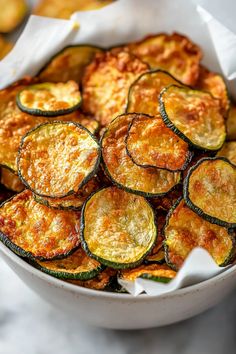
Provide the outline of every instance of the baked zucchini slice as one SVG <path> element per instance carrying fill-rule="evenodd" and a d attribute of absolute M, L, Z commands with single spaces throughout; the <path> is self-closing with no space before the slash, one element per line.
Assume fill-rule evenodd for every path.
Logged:
<path fill-rule="evenodd" d="M 236 141 L 229 141 L 231 142 L 226 142 L 221 149 L 222 150 L 219 150 L 216 156 L 220 157 L 224 157 L 228 159 L 232 164 L 236 165 Z"/>
<path fill-rule="evenodd" d="M 47 261 L 34 261 L 32 264 L 37 268 L 45 273 L 61 279 L 70 279 L 85 280 L 89 280 L 97 276 L 105 268 L 99 262 L 91 258 L 84 252 L 82 248 L 80 248 L 74 252 L 74 253 L 63 259 Z"/>
<path fill-rule="evenodd" d="M 126 112 L 134 112 L 148 114 L 154 116 L 159 114 L 158 96 L 163 89 L 173 84 L 181 86 L 183 84 L 178 81 L 170 74 L 162 70 L 156 70 L 154 71 L 149 71 L 142 74 L 134 81 L 130 87 L 128 95 L 128 101 L 126 109 Z"/>
<path fill-rule="evenodd" d="M 202 53 L 200 48 L 186 37 L 178 33 L 168 34 L 163 33 L 147 37 L 139 42 L 128 45 L 129 50 L 142 60 L 150 65 L 151 69 L 162 69 L 171 73 L 175 78 L 188 85 L 194 85 L 198 79 L 199 73 L 199 64 L 202 57 Z"/>
<path fill-rule="evenodd" d="M 38 75 L 39 80 L 43 82 L 55 82 L 53 83 L 62 82 L 66 82 L 70 80 L 73 80 L 80 84 L 85 68 L 93 59 L 96 54 L 102 52 L 102 49 L 94 46 L 88 45 L 77 45 L 73 46 L 69 46 L 65 48 L 54 56 L 41 70 Z"/>
<path fill-rule="evenodd" d="M 113 50 L 97 54 L 93 61 L 86 67 L 83 78 L 82 83 L 83 111 L 93 115 L 100 122 L 102 126 L 106 126 L 109 122 L 119 114 L 123 113 L 125 110 L 129 88 L 133 81 L 142 73 L 149 69 L 148 65 L 144 63 L 130 53 L 117 49 L 113 49 Z"/>
<path fill-rule="evenodd" d="M 77 280 L 68 280 L 66 281 L 75 285 L 80 286 L 94 290 L 110 290 L 110 285 L 113 281 L 113 280 L 117 273 L 117 271 L 111 268 L 106 268 L 105 270 L 101 272 L 94 278 L 90 280 L 85 281 Z"/>
<path fill-rule="evenodd" d="M 96 174 L 100 160 L 100 147 L 94 136 L 85 128 L 78 124 L 70 122 L 59 122 L 47 123 L 38 126 L 26 134 L 22 140 L 19 150 L 18 159 L 18 174 L 24 184 L 35 193 L 43 197 L 60 198 L 68 196 L 75 193 Z"/>
<path fill-rule="evenodd" d="M 0 60 L 1 60 L 10 52 L 13 47 L 13 44 L 10 42 L 6 41 L 4 37 L 1 34 L 0 36 Z"/>
<path fill-rule="evenodd" d="M 133 267 L 141 263 L 144 258 L 151 250 L 156 240 L 157 232 L 155 222 L 155 218 L 153 210 L 145 198 L 126 192 L 114 186 L 102 189 L 91 196 L 85 203 L 82 210 L 81 227 L 81 238 L 82 246 L 88 255 L 105 265 L 110 266 L 116 269 Z"/>
<path fill-rule="evenodd" d="M 25 0 L 0 0 L 0 10 L 1 8 L 0 17 L 0 33 L 8 33 L 14 30 L 23 20 L 27 13 L 28 8 L 27 4 Z"/>
<path fill-rule="evenodd" d="M 178 270 L 182 265 L 184 261 L 193 248 L 197 247 L 201 247 L 207 250 L 219 266 L 226 266 L 231 262 L 235 252 L 235 235 L 233 231 L 221 226 L 208 222 L 189 208 L 183 199 L 180 199 L 168 214 L 166 224 L 164 230 L 165 241 L 164 242 L 166 254 L 166 261 L 173 269 Z"/>
<path fill-rule="evenodd" d="M 150 201 L 154 209 L 158 210 L 158 216 L 161 211 L 166 212 L 168 212 L 170 209 L 179 198 L 183 196 L 183 188 L 182 184 L 179 184 L 168 193 L 163 196 L 158 197 L 150 199 Z M 183 171 L 184 173 L 186 172 L 184 171 Z"/>
<path fill-rule="evenodd" d="M 176 276 L 176 272 L 166 265 L 162 265 L 154 264 L 152 265 L 142 265 L 136 268 L 124 270 L 120 271 L 119 277 L 121 280 L 130 281 L 134 281 L 138 278 L 141 277 L 146 279 L 155 280 L 161 282 L 168 282 Z"/>
<path fill-rule="evenodd" d="M 22 183 L 18 176 L 8 169 L 6 168 L 2 168 L 1 171 L 1 184 L 5 186 L 6 188 L 15 192 L 21 192 L 25 187 Z"/>
<path fill-rule="evenodd" d="M 226 121 L 227 139 L 228 140 L 236 140 L 236 105 L 234 105 L 232 104 L 229 110 L 228 117 Z"/>
<path fill-rule="evenodd" d="M 106 173 L 113 183 L 126 190 L 134 193 L 148 197 L 153 197 L 164 194 L 171 190 L 174 186 L 180 182 L 181 176 L 179 172 L 171 172 L 167 170 L 154 168 L 143 168 L 135 164 L 128 155 L 126 149 L 126 137 L 128 133 L 129 125 L 134 118 L 140 118 L 144 116 L 143 114 L 130 114 L 132 113 L 119 116 L 112 121 L 105 131 L 101 141 L 102 149 L 102 155 Z"/>
<path fill-rule="evenodd" d="M 76 193 L 63 198 L 46 198 L 35 194 L 34 197 L 35 201 L 48 207 L 53 209 L 68 210 L 81 210 L 83 204 L 88 197 L 99 188 L 99 184 L 98 180 L 94 177 L 89 181 Z"/>
<path fill-rule="evenodd" d="M 68 114 L 78 109 L 81 103 L 81 95 L 79 91 L 78 84 L 72 80 L 65 83 L 42 83 L 28 86 L 18 93 L 16 99 L 18 107 L 24 112 L 30 114 L 38 116 L 53 117 Z"/>
<path fill-rule="evenodd" d="M 177 171 L 184 170 L 191 159 L 192 153 L 189 151 L 188 144 L 184 141 L 170 129 L 166 127 L 159 114 L 154 117 L 148 116 L 143 116 L 133 119 L 129 127 L 126 139 L 126 146 L 128 155 L 130 156 L 134 163 L 141 167 L 150 167 L 161 168 L 173 171 Z"/>
<path fill-rule="evenodd" d="M 159 98 L 161 115 L 166 125 L 170 128 L 185 141 L 198 149 L 213 151 L 220 149 L 224 142 L 226 135 L 224 119 L 221 112 L 219 101 L 213 97 L 210 93 L 172 85 L 162 91 Z"/>
<path fill-rule="evenodd" d="M 226 85 L 221 75 L 210 71 L 204 67 L 200 65 L 200 73 L 196 88 L 201 90 L 211 92 L 212 96 L 220 100 L 220 102 L 222 110 L 222 113 L 226 118 L 228 113 L 230 105 L 230 102 Z"/>
<path fill-rule="evenodd" d="M 223 157 L 216 157 L 214 158 L 205 158 L 201 160 L 194 166 L 190 169 L 186 178 L 184 181 L 184 199 L 189 207 L 204 218 L 212 223 L 228 227 L 236 227 L 236 166 Z"/>
<path fill-rule="evenodd" d="M 79 235 L 80 221 L 80 212 L 71 212 L 50 209 L 34 201 L 32 192 L 28 190 L 24 191 L 16 195 L 2 204 L 0 208 L 0 239 L 7 247 L 20 256 L 25 257 L 42 260 L 57 259 L 65 257 L 76 250 L 80 243 Z"/>
<path fill-rule="evenodd" d="M 148 254 L 144 261 L 145 264 L 154 263 L 161 264 L 165 262 L 165 254 L 163 246 L 163 228 L 165 224 L 166 220 L 166 213 L 162 212 L 163 211 L 158 210 L 157 215 L 157 227 L 158 235 L 155 243 L 153 248 L 152 249 L 150 254 Z"/>

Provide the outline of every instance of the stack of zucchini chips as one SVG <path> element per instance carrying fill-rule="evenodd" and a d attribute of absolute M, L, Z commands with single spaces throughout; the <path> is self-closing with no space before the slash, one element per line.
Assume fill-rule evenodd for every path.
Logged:
<path fill-rule="evenodd" d="M 77 285 L 95 289 L 122 292 L 117 279 L 134 280 L 139 277 L 161 282 L 168 282 L 175 276 L 192 249 L 198 245 L 207 250 L 219 266 L 225 266 L 233 262 L 235 253 L 236 197 L 236 108 L 229 100 L 225 84 L 221 76 L 210 71 L 200 64 L 202 53 L 199 47 L 184 36 L 175 33 L 154 35 L 137 42 L 106 50 L 89 45 L 69 46 L 54 56 L 34 78 L 27 77 L 0 91 L 0 112 L 1 118 L 0 139 L 1 143 L 0 160 L 2 172 L 1 177 L 0 240 L 15 253 L 43 272 Z"/>

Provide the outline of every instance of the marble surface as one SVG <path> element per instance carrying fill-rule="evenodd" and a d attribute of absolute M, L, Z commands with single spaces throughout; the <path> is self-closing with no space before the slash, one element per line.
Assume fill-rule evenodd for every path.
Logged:
<path fill-rule="evenodd" d="M 234 352 L 236 341 L 235 333 L 236 321 L 236 291 L 215 308 L 195 318 L 167 327 L 135 331 L 117 331 L 91 327 L 78 320 L 72 320 L 59 309 L 51 307 L 25 286 L 0 258 L 0 354 L 47 354 L 51 353 L 62 354 L 168 354 L 176 353 L 181 354 L 221 354 Z"/>

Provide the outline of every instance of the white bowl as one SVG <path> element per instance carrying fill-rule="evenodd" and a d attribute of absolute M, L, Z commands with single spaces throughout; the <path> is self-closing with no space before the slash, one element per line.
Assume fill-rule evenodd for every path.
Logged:
<path fill-rule="evenodd" d="M 20 258 L 12 252 L 0 242 L 1 256 L 16 274 L 35 292 L 41 297 L 52 304 L 82 321 L 101 327 L 117 329 L 136 329 L 147 328 L 166 325 L 183 320 L 198 314 L 215 305 L 234 289 L 236 284 L 235 280 L 236 268 L 235 266 L 228 269 L 216 277 L 193 286 L 178 290 L 171 293 L 160 296 L 155 296 L 139 295 L 137 298 L 127 294 L 119 294 L 86 289 L 54 278 L 34 268 Z"/>

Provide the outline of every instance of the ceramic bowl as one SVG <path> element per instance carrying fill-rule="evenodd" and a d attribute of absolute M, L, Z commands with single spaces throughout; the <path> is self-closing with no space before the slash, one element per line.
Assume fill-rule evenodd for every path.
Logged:
<path fill-rule="evenodd" d="M 236 267 L 231 267 L 224 272 L 217 276 L 201 283 L 160 296 L 153 296 L 141 295 L 134 297 L 128 294 L 119 294 L 99 291 L 83 288 L 60 280 L 52 277 L 34 268 L 16 255 L 0 242 L 0 250 L 1 256 L 15 273 L 21 278 L 23 282 L 42 298 L 68 314 L 88 323 L 92 325 L 113 329 L 140 329 L 168 325 L 189 318 L 202 312 L 215 305 L 234 289 L 235 285 Z"/>

